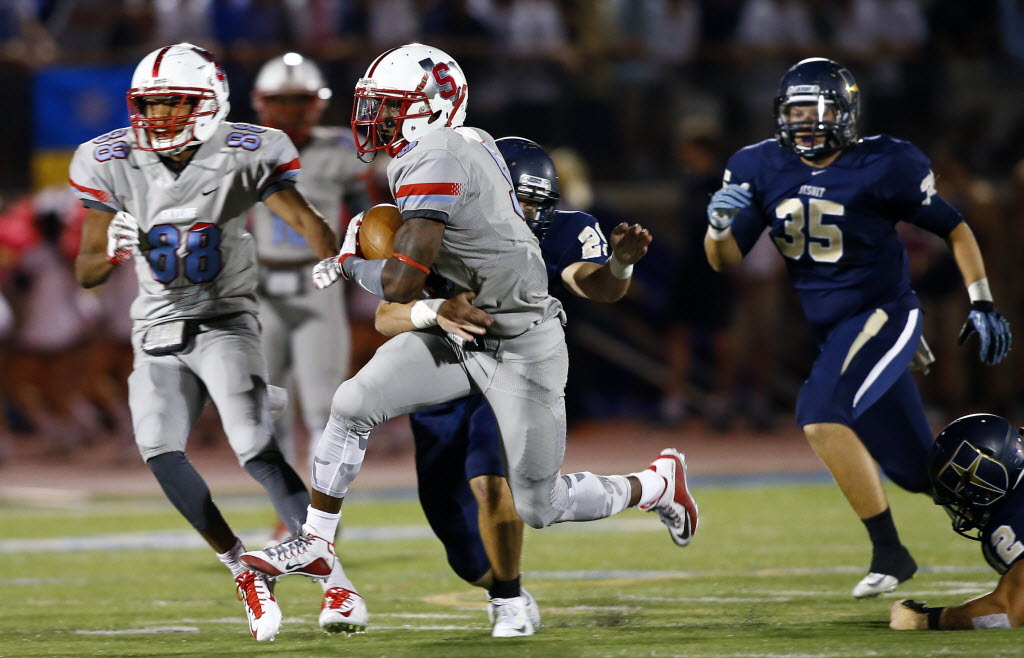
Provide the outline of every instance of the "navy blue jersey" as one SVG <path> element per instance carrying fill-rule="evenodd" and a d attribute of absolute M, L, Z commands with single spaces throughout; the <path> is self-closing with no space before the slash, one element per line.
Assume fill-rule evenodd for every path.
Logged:
<path fill-rule="evenodd" d="M 992 516 L 982 532 L 982 548 L 984 556 L 989 565 L 999 573 L 1004 574 L 1010 567 L 1024 556 L 1024 486 L 1018 485 Z"/>
<path fill-rule="evenodd" d="M 545 233 L 540 243 L 543 260 L 546 266 L 549 279 L 549 291 L 557 297 L 561 281 L 561 274 L 564 269 L 575 262 L 592 262 L 603 265 L 609 255 L 609 246 L 596 218 L 584 212 L 555 210 L 551 225 Z"/>
<path fill-rule="evenodd" d="M 822 169 L 807 165 L 794 153 L 771 139 L 743 148 L 730 158 L 724 176 L 724 183 L 749 184 L 755 203 L 737 214 L 732 231 L 742 252 L 746 254 L 766 227 L 784 259 L 808 319 L 816 328 L 827 329 L 843 319 L 897 300 L 915 308 L 920 305 L 911 289 L 907 254 L 894 229 L 898 221 L 909 221 L 944 238 L 963 220 L 960 214 L 937 195 L 928 158 L 910 143 L 883 135 L 862 139 L 844 150 L 833 163 Z"/>

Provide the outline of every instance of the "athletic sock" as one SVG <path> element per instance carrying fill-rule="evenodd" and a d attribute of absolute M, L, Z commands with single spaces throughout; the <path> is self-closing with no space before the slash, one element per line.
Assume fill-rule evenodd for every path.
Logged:
<path fill-rule="evenodd" d="M 329 588 L 340 587 L 355 592 L 357 591 L 352 582 L 348 579 L 342 566 L 340 559 L 336 559 L 331 573 L 326 580 L 321 582 L 322 589 L 326 592 Z"/>
<path fill-rule="evenodd" d="M 341 513 L 332 514 L 317 509 L 309 505 L 307 509 L 306 521 L 302 528 L 308 533 L 322 538 L 333 543 L 341 515 Z"/>
<path fill-rule="evenodd" d="M 902 547 L 897 530 L 893 521 L 890 508 L 886 508 L 882 513 L 862 520 L 866 528 L 875 551 L 880 551 L 894 550 Z"/>
<path fill-rule="evenodd" d="M 641 495 L 637 507 L 643 510 L 647 510 L 664 494 L 666 487 L 666 479 L 651 469 L 645 469 L 642 471 L 629 474 L 630 477 L 634 477 L 639 480 L 641 487 Z"/>
<path fill-rule="evenodd" d="M 518 575 L 516 578 L 505 581 L 494 579 L 492 584 L 488 589 L 489 598 L 515 598 L 521 596 L 520 578 Z"/>
<path fill-rule="evenodd" d="M 862 520 L 868 532 L 873 548 L 871 565 L 869 569 L 871 572 L 892 575 L 902 582 L 913 576 L 917 569 L 916 563 L 906 547 L 902 545 L 889 508 L 875 516 Z"/>
<path fill-rule="evenodd" d="M 248 569 L 240 562 L 239 558 L 246 551 L 240 539 L 236 539 L 236 543 L 227 553 L 217 553 L 218 559 L 233 573 L 231 574 L 236 577 Z"/>

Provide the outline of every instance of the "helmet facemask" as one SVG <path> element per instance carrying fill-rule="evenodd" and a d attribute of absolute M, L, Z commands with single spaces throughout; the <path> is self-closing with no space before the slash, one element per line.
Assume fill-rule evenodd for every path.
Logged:
<path fill-rule="evenodd" d="M 138 146 L 141 150 L 158 152 L 163 155 L 172 156 L 182 152 L 194 141 L 196 123 L 200 118 L 215 115 L 219 110 L 218 102 L 213 91 L 199 88 L 167 87 L 163 88 L 133 88 L 128 91 L 127 98 L 130 123 L 135 135 Z M 157 116 L 151 116 L 151 109 L 161 105 L 172 109 Z"/>
<path fill-rule="evenodd" d="M 543 238 L 544 234 L 552 223 L 554 210 L 560 197 L 559 193 L 551 189 L 551 183 L 545 179 L 523 174 L 519 181 L 515 181 L 515 192 L 520 202 L 536 206 L 536 212 L 532 218 L 528 214 L 525 220 L 530 229 L 539 239 Z"/>
<path fill-rule="evenodd" d="M 299 92 L 257 93 L 253 95 L 254 105 L 261 124 L 284 131 L 295 145 L 301 145 L 307 141 L 312 130 L 320 121 L 327 104 L 326 100 L 314 93 Z"/>
<path fill-rule="evenodd" d="M 809 160 L 824 158 L 837 152 L 849 145 L 855 138 L 854 120 L 849 103 L 841 95 L 829 90 L 790 88 L 788 95 L 776 99 L 777 137 L 781 144 L 790 148 L 798 155 Z M 791 115 L 795 110 L 799 116 L 795 121 Z"/>
<path fill-rule="evenodd" d="M 407 141 L 403 134 L 404 123 L 409 120 L 428 118 L 428 122 L 432 119 L 436 120 L 427 95 L 422 91 L 405 91 L 394 89 L 376 89 L 365 79 L 360 81 L 355 90 L 351 123 L 357 149 L 361 155 L 383 150 L 393 157 L 406 145 Z"/>

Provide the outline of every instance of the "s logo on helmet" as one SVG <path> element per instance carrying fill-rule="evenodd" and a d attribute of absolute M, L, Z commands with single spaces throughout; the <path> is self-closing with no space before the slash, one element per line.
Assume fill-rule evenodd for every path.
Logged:
<path fill-rule="evenodd" d="M 457 87 L 455 81 L 449 74 L 449 66 L 444 63 L 438 63 L 433 68 L 431 72 L 433 77 L 439 88 L 439 95 L 446 100 L 455 96 L 457 92 Z"/>

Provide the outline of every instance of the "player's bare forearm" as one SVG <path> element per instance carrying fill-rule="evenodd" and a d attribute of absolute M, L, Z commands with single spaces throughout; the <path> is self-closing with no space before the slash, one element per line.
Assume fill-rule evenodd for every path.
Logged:
<path fill-rule="evenodd" d="M 966 222 L 962 222 L 953 229 L 947 238 L 955 260 L 962 275 L 965 285 L 969 285 L 986 277 L 984 262 L 979 246 L 973 232 Z"/>
<path fill-rule="evenodd" d="M 436 300 L 439 305 L 433 318 L 425 317 L 426 322 L 418 327 L 413 320 L 414 306 L 420 302 L 398 303 L 382 302 L 378 305 L 375 317 L 375 329 L 384 336 L 391 337 L 409 331 L 436 325 L 448 333 L 456 335 L 468 341 L 473 341 L 476 335 L 486 334 L 486 328 L 493 323 L 493 317 L 472 305 L 475 293 L 468 291 L 456 295 L 442 303 Z"/>
<path fill-rule="evenodd" d="M 443 223 L 422 218 L 410 218 L 404 222 L 395 235 L 394 244 L 394 255 L 386 263 L 380 276 L 385 297 L 388 301 L 404 303 L 416 300 L 421 294 L 427 278 L 427 269 L 433 264 L 439 251 L 445 228 Z"/>
<path fill-rule="evenodd" d="M 263 201 L 267 207 L 303 236 L 317 258 L 322 260 L 337 255 L 339 243 L 337 237 L 319 212 L 294 188 L 285 188 L 271 195 Z"/>
<path fill-rule="evenodd" d="M 75 272 L 78 282 L 85 288 L 92 288 L 105 282 L 116 266 L 109 261 L 106 254 L 107 244 L 107 229 L 114 214 L 90 208 L 87 212 L 84 220 L 79 251 L 75 261 Z"/>
<path fill-rule="evenodd" d="M 1002 576 L 997 586 L 992 592 L 959 605 L 942 608 L 938 618 L 938 628 L 942 630 L 977 630 L 991 628 L 1019 627 L 1024 624 L 1024 563 L 1018 562 L 1007 573 Z M 927 615 L 913 612 L 899 601 L 893 605 L 890 616 L 890 627 L 899 630 L 921 630 L 929 628 Z"/>
<path fill-rule="evenodd" d="M 629 289 L 631 278 L 623 279 L 616 278 L 611 272 L 608 264 L 600 265 L 596 263 L 582 261 L 571 264 L 562 271 L 561 277 L 567 288 L 580 297 L 599 302 L 609 303 L 617 301 L 623 297 Z"/>
<path fill-rule="evenodd" d="M 717 272 L 725 271 L 740 264 L 744 258 L 734 237 L 731 233 L 720 239 L 714 239 L 709 235 L 705 235 L 704 244 L 705 252 L 710 266 Z"/>
<path fill-rule="evenodd" d="M 378 304 L 375 315 L 375 329 L 381 334 L 389 338 L 405 332 L 415 330 L 411 317 L 411 309 L 415 302 L 403 303 L 405 304 L 382 301 Z"/>

